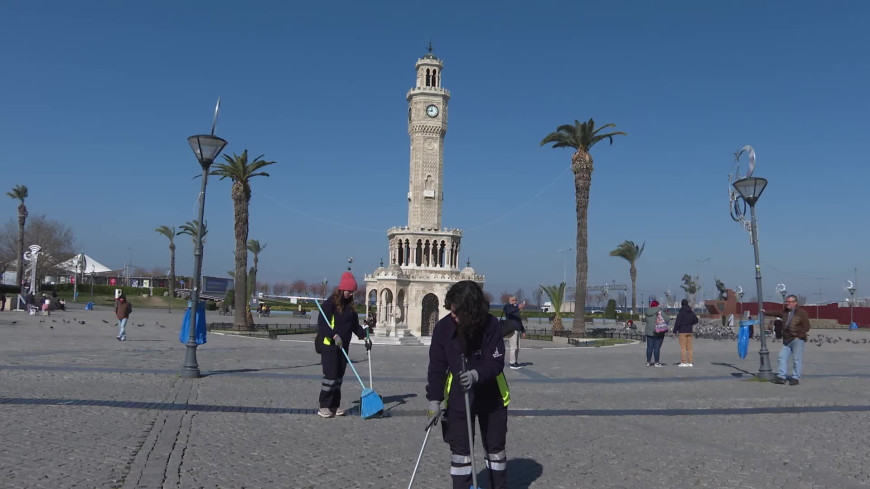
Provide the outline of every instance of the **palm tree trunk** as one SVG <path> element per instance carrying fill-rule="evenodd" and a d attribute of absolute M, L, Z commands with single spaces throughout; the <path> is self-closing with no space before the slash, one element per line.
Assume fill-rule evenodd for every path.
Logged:
<path fill-rule="evenodd" d="M 28 215 L 26 207 L 23 203 L 18 208 L 19 213 L 18 216 L 19 230 L 18 245 L 17 268 L 17 276 L 19 291 L 23 293 L 22 286 L 24 278 L 24 231 L 26 219 Z"/>
<path fill-rule="evenodd" d="M 231 196 L 234 203 L 235 262 L 235 298 L 234 325 L 236 329 L 241 330 L 253 325 L 253 319 L 249 324 L 248 319 L 250 305 L 247 289 L 247 249 L 248 227 L 248 205 L 242 184 L 238 182 L 234 182 L 232 187 Z"/>
<path fill-rule="evenodd" d="M 630 270 L 630 275 L 632 283 L 632 313 L 635 313 L 637 311 L 636 306 L 636 284 L 637 272 L 634 263 L 631 263 Z"/>
<path fill-rule="evenodd" d="M 588 216 L 589 194 L 593 162 L 591 155 L 582 149 L 578 149 L 572 157 L 572 170 L 574 174 L 576 208 L 577 220 L 576 243 L 576 279 L 574 316 L 572 330 L 574 334 L 585 334 L 585 306 L 588 275 Z"/>
<path fill-rule="evenodd" d="M 170 247 L 171 256 L 170 263 L 170 272 L 168 288 L 169 294 L 170 304 L 175 295 L 174 291 L 175 277 L 175 246 L 173 242 L 171 242 Z"/>

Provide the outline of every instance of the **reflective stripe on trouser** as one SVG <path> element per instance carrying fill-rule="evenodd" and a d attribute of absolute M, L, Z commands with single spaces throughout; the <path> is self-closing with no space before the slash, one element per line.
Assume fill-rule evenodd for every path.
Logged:
<path fill-rule="evenodd" d="M 507 428 L 507 409 L 503 408 L 490 413 L 482 413 L 472 417 L 472 427 L 475 432 L 475 424 L 479 424 L 490 477 L 491 487 L 495 489 L 506 489 L 506 457 L 505 448 Z M 464 411 L 447 409 L 447 423 L 442 423 L 444 439 L 450 446 L 451 454 L 451 473 L 454 489 L 468 489 L 472 482 L 470 456 L 466 416 Z M 478 423 L 473 423 L 476 416 Z M 461 461 L 468 459 L 467 464 Z M 478 455 L 480 450 L 478 445 Z"/>
<path fill-rule="evenodd" d="M 471 457 L 466 455 L 454 455 L 451 456 L 451 468 L 450 470 L 451 476 L 466 476 L 470 477 L 472 472 L 471 463 Z"/>
<path fill-rule="evenodd" d="M 343 355 L 336 346 L 323 346 L 321 354 L 321 359 L 323 375 L 319 397 L 319 407 L 334 409 L 340 407 L 341 397 L 341 387 L 347 364 L 346 360 Z"/>

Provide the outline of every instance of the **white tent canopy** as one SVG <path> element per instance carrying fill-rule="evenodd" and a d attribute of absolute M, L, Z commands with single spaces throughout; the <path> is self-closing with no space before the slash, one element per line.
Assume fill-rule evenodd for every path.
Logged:
<path fill-rule="evenodd" d="M 113 271 L 113 270 L 101 264 L 86 254 L 79 254 L 66 261 L 59 264 L 58 267 L 71 272 L 72 273 L 83 273 L 87 275 L 94 273 L 101 273 Z M 83 267 L 80 267 L 80 260 L 83 261 Z"/>

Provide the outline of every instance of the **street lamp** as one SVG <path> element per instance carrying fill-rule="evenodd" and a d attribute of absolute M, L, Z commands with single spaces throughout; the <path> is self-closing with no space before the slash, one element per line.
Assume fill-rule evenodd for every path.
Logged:
<path fill-rule="evenodd" d="M 849 292 L 851 297 L 849 303 L 850 301 L 850 328 L 852 328 L 854 324 L 853 313 L 854 298 L 854 294 L 856 290 L 852 281 L 847 280 L 847 289 Z"/>
<path fill-rule="evenodd" d="M 746 203 L 750 205 L 751 217 L 751 240 L 754 248 L 755 270 L 758 306 L 758 329 L 760 334 L 761 346 L 759 353 L 760 357 L 760 366 L 758 376 L 763 379 L 770 380 L 773 376 L 766 341 L 766 329 L 764 325 L 763 302 L 762 285 L 758 241 L 758 235 L 755 205 L 767 184 L 767 180 L 763 178 L 750 176 L 736 181 L 732 184 Z"/>
<path fill-rule="evenodd" d="M 742 317 L 742 299 L 744 295 L 743 287 L 738 285 L 736 291 L 739 298 L 739 307 L 740 305 L 739 312 L 739 316 Z"/>
<path fill-rule="evenodd" d="M 573 248 L 569 248 L 567 249 L 560 249 L 558 250 L 561 255 L 562 253 L 563 259 L 563 283 L 567 283 L 567 269 L 566 258 L 565 254 L 574 250 Z"/>
<path fill-rule="evenodd" d="M 204 135 L 189 136 L 188 141 L 202 169 L 202 179 L 199 200 L 198 224 L 197 228 L 194 253 L 195 257 L 194 264 L 193 284 L 190 296 L 192 307 L 189 326 L 189 335 L 186 347 L 184 364 L 181 374 L 183 378 L 197 378 L 201 377 L 196 357 L 197 344 L 195 337 L 195 328 L 201 282 L 202 254 L 202 235 L 204 215 L 205 195 L 208 175 L 210 166 L 226 145 L 227 141 L 213 135 Z"/>
<path fill-rule="evenodd" d="M 23 259 L 31 262 L 31 278 L 30 293 L 35 294 L 36 290 L 36 276 L 38 257 L 41 249 L 41 246 L 33 244 L 29 246 L 29 252 L 24 252 Z"/>

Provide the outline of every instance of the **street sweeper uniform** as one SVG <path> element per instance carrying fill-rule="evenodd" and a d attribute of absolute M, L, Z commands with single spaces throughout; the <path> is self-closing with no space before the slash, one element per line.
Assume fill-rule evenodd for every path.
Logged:
<path fill-rule="evenodd" d="M 474 337 L 467 342 L 458 332 L 453 318 L 449 315 L 439 321 L 434 328 L 429 352 L 430 360 L 428 369 L 427 400 L 440 402 L 446 410 L 446 417 L 442 425 L 443 436 L 451 451 L 451 473 L 454 489 L 468 489 L 472 483 L 472 467 L 463 386 L 459 380 L 462 369 L 462 354 L 466 355 L 466 371 L 476 371 L 478 377 L 469 390 L 472 419 L 478 417 L 487 465 L 493 489 L 504 489 L 506 485 L 506 459 L 507 407 L 510 401 L 509 389 L 503 372 L 505 350 L 501 324 L 496 317 L 488 314 L 487 325 Z"/>
<path fill-rule="evenodd" d="M 327 319 L 321 314 L 318 320 L 319 336 L 323 338 L 323 344 L 321 348 L 321 358 L 323 377 L 319 400 L 319 408 L 328 408 L 334 413 L 339 409 L 341 398 L 341 388 L 347 365 L 347 359 L 338 348 L 343 348 L 346 353 L 353 333 L 361 340 L 366 340 L 366 333 L 364 328 L 359 324 L 358 316 L 351 303 L 346 305 L 340 313 L 333 300 L 327 300 L 322 304 L 323 312 Z M 336 334 L 340 339 L 340 346 L 334 338 Z M 366 341 L 367 346 L 371 344 Z"/>

